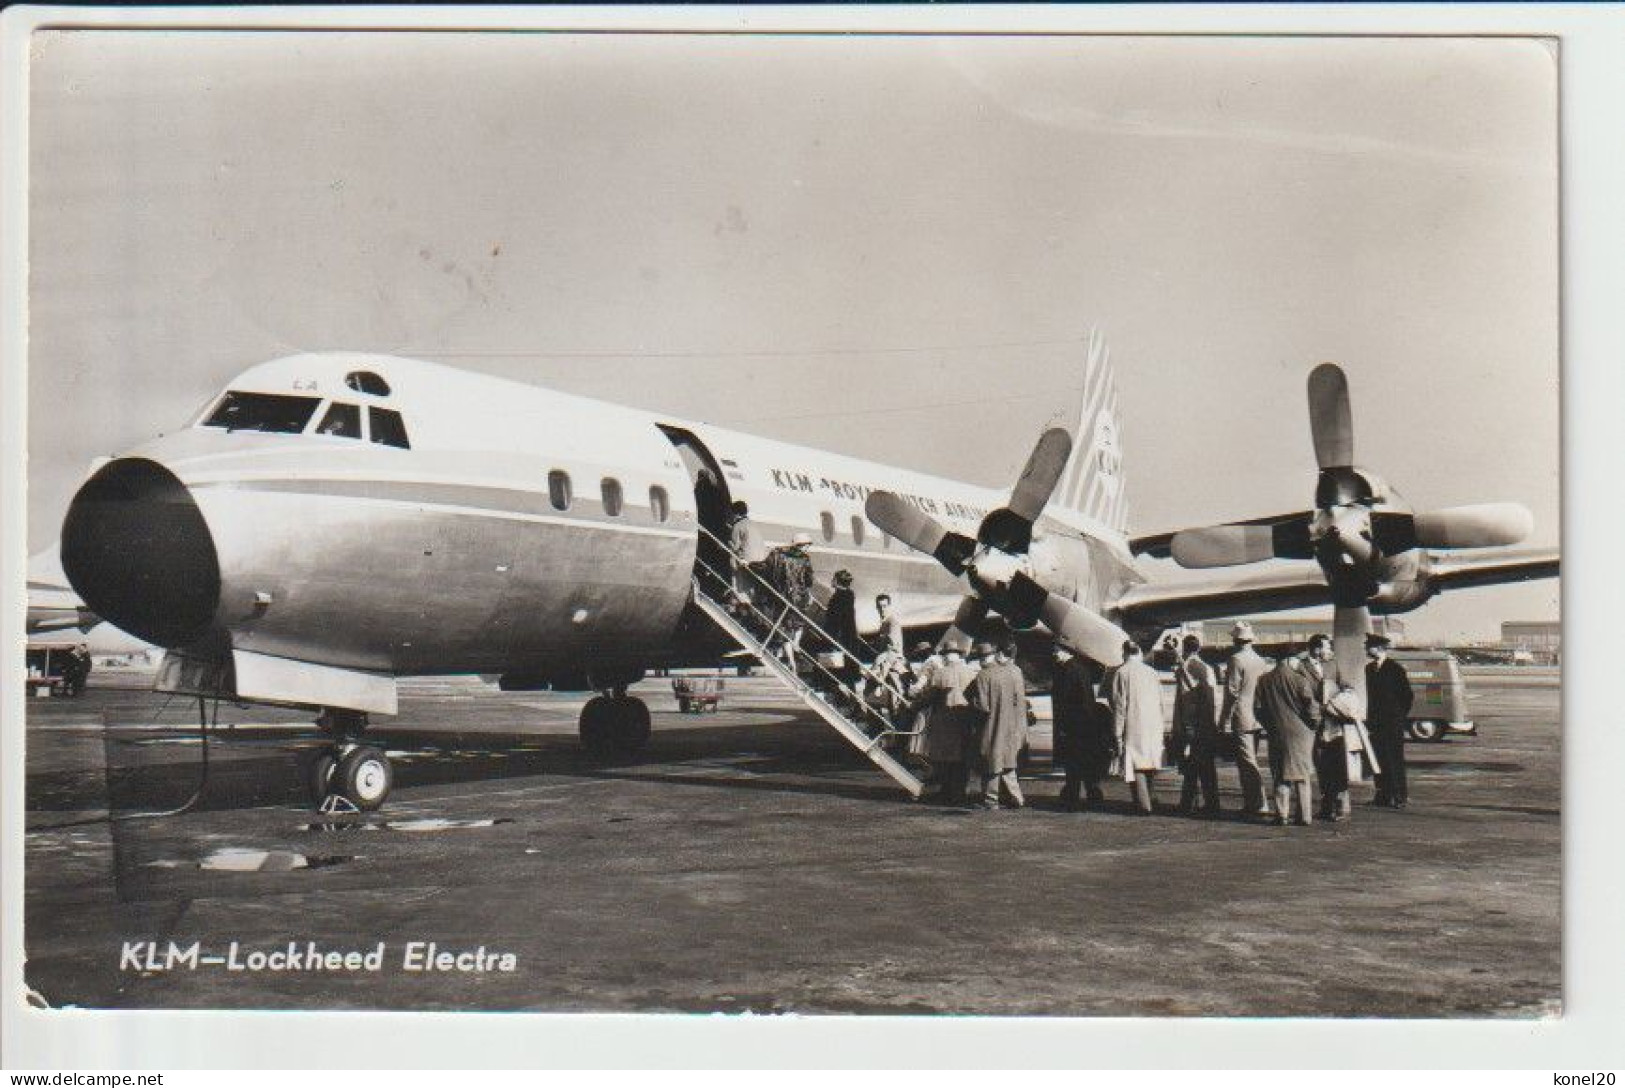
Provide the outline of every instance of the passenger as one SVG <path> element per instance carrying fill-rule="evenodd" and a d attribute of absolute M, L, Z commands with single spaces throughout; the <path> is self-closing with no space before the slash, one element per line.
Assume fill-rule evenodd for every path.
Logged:
<path fill-rule="evenodd" d="M 1361 751 L 1360 736 L 1363 713 L 1358 694 L 1338 675 L 1333 643 L 1329 636 L 1318 634 L 1311 638 L 1307 665 L 1319 682 L 1322 715 L 1313 755 L 1321 792 L 1320 816 L 1336 823 L 1348 819 L 1351 814 L 1350 783 L 1350 755 Z"/>
<path fill-rule="evenodd" d="M 982 806 L 987 810 L 997 810 L 1004 801 L 1012 808 L 1020 809 L 1026 805 L 1016 776 L 1019 756 L 1025 743 L 1029 709 L 1025 692 L 1025 678 L 1015 662 L 1015 643 L 1010 640 L 996 647 L 990 643 L 982 647 L 984 658 L 993 662 L 976 675 L 967 694 L 970 705 L 981 713 L 981 723 L 977 749 L 983 790 Z"/>
<path fill-rule="evenodd" d="M 855 597 L 852 589 L 853 577 L 849 570 L 841 569 L 833 576 L 833 587 L 825 607 L 823 628 L 832 641 L 831 652 L 840 656 L 833 670 L 849 689 L 857 684 L 859 675 L 858 648 L 860 644 L 855 615 Z"/>
<path fill-rule="evenodd" d="M 803 617 L 812 600 L 811 592 L 813 580 L 812 562 L 806 550 L 813 542 L 809 533 L 796 533 L 790 543 L 773 549 L 768 556 L 768 579 L 780 598 L 774 601 L 771 609 L 783 638 L 779 649 L 787 665 L 795 669 L 805 626 Z"/>
<path fill-rule="evenodd" d="M 1282 827 L 1292 822 L 1304 827 L 1311 823 L 1311 777 L 1314 771 L 1314 752 L 1323 714 L 1318 640 L 1322 640 L 1329 657 L 1330 640 L 1325 635 L 1315 635 L 1306 653 L 1283 659 L 1258 681 L 1255 713 L 1268 733 L 1270 764 L 1275 793 L 1275 819 Z M 1297 802 L 1297 817 L 1292 819 L 1294 797 Z"/>
<path fill-rule="evenodd" d="M 879 622 L 879 631 L 871 644 L 875 655 L 871 671 L 878 679 L 881 690 L 871 690 L 870 694 L 885 700 L 904 693 L 907 677 L 907 662 L 903 652 L 904 636 L 900 619 L 892 609 L 892 598 L 885 592 L 876 595 L 875 604 Z"/>
<path fill-rule="evenodd" d="M 907 700 L 904 709 L 911 735 L 907 750 L 912 754 L 923 756 L 926 743 L 925 730 L 929 714 L 927 710 L 918 708 L 916 704 L 917 697 L 929 682 L 931 675 L 944 664 L 944 656 L 936 650 L 931 642 L 922 640 L 916 643 L 909 652 L 904 679 L 904 690 Z"/>
<path fill-rule="evenodd" d="M 1235 623 L 1231 633 L 1235 649 L 1230 658 L 1226 673 L 1224 701 L 1219 733 L 1232 746 L 1243 796 L 1243 811 L 1264 819 L 1270 818 L 1271 810 L 1264 792 L 1262 774 L 1258 756 L 1263 729 L 1255 714 L 1258 681 L 1271 667 L 1270 663 L 1253 648 L 1254 634 L 1249 624 L 1243 621 Z"/>
<path fill-rule="evenodd" d="M 767 549 L 759 531 L 749 516 L 748 503 L 736 500 L 732 505 L 731 516 L 730 546 L 732 553 L 734 597 L 740 611 L 745 611 L 754 602 L 756 581 L 763 574 L 763 566 L 767 557 Z"/>
<path fill-rule="evenodd" d="M 966 797 L 968 744 L 980 715 L 969 703 L 966 693 L 981 671 L 965 661 L 961 643 L 951 643 L 944 647 L 942 664 L 932 671 L 912 700 L 912 706 L 921 713 L 924 743 L 920 753 L 930 762 L 931 797 L 945 804 L 962 805 Z"/>
<path fill-rule="evenodd" d="M 1069 647 L 1057 642 L 1054 649 L 1055 662 L 1052 677 L 1052 716 L 1054 759 L 1066 776 L 1059 800 L 1066 811 L 1075 812 L 1082 807 L 1080 798 L 1085 792 L 1091 806 L 1104 800 L 1101 783 L 1108 776 L 1113 746 L 1110 718 L 1097 698 L 1097 687 L 1103 674 L 1098 664 L 1073 652 Z"/>
<path fill-rule="evenodd" d="M 1218 733 L 1217 681 L 1213 670 L 1200 656 L 1201 638 L 1187 633 L 1180 642 L 1181 659 L 1175 670 L 1173 741 L 1183 776 L 1179 811 L 1188 815 L 1194 812 L 1198 791 L 1202 794 L 1204 814 L 1215 817 L 1220 811 L 1216 764 Z"/>
<path fill-rule="evenodd" d="M 1123 662 L 1112 678 L 1110 703 L 1112 707 L 1114 736 L 1120 776 L 1132 786 L 1135 806 L 1139 813 L 1149 815 L 1154 811 L 1154 778 L 1161 766 L 1164 740 L 1160 680 L 1156 672 L 1144 661 L 1143 652 L 1137 643 L 1127 639 L 1122 645 Z"/>
<path fill-rule="evenodd" d="M 1404 747 L 1410 711 L 1414 696 L 1406 670 L 1389 655 L 1391 641 L 1386 635 L 1370 634 L 1365 641 L 1369 662 L 1366 667 L 1367 719 L 1378 768 L 1375 778 L 1376 793 L 1371 804 L 1401 809 L 1407 806 L 1408 796 Z"/>

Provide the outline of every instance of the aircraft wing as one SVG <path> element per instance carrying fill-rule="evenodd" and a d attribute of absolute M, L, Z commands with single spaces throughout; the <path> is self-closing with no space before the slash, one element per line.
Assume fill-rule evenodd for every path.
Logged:
<path fill-rule="evenodd" d="M 1317 563 L 1294 564 L 1276 569 L 1241 576 L 1221 573 L 1214 577 L 1140 584 L 1132 587 L 1111 606 L 1120 616 L 1119 622 L 1128 627 L 1171 627 L 1190 621 L 1319 606 L 1331 603 L 1331 592 Z"/>
<path fill-rule="evenodd" d="M 1504 550 L 1493 554 L 1434 556 L 1428 576 L 1429 583 L 1439 590 L 1497 585 L 1558 576 L 1560 572 L 1560 554 L 1557 548 Z"/>
<path fill-rule="evenodd" d="M 1190 621 L 1320 606 L 1332 603 L 1330 591 L 1318 563 L 1295 563 L 1241 576 L 1216 571 L 1214 577 L 1142 584 L 1132 587 L 1112 605 L 1125 625 L 1137 627 L 1167 627 Z M 1556 548 L 1511 550 L 1479 554 L 1430 555 L 1422 578 L 1431 594 L 1449 590 L 1497 585 L 1558 576 L 1559 554 Z"/>

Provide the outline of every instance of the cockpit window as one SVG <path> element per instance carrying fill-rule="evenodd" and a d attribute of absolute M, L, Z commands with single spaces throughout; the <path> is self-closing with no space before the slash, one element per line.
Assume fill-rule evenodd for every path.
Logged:
<path fill-rule="evenodd" d="M 406 449 L 411 447 L 402 418 L 399 412 L 370 405 L 368 411 L 370 423 L 370 442 Z"/>
<path fill-rule="evenodd" d="M 336 402 L 331 405 L 317 429 L 318 434 L 331 436 L 360 439 L 361 435 L 361 416 L 359 406 Z"/>
<path fill-rule="evenodd" d="M 374 372 L 366 371 L 357 371 L 346 374 L 345 385 L 352 390 L 373 395 L 386 396 L 390 394 L 391 389 L 386 380 Z"/>
<path fill-rule="evenodd" d="M 318 398 L 302 396 L 228 391 L 214 412 L 204 422 L 204 426 L 219 427 L 232 431 L 241 430 L 295 434 L 303 431 L 320 402 Z"/>

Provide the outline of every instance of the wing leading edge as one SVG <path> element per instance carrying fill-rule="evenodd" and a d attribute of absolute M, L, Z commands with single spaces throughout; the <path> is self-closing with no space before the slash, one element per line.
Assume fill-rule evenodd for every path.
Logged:
<path fill-rule="evenodd" d="M 1249 575 L 1185 579 L 1173 582 L 1145 583 L 1130 588 L 1111 606 L 1123 624 L 1132 628 L 1168 627 L 1191 621 L 1321 606 L 1332 603 L 1331 591 L 1318 564 L 1295 563 Z M 1422 576 L 1427 596 L 1449 590 L 1505 584 L 1559 576 L 1559 552 L 1554 548 L 1521 550 L 1475 555 L 1431 556 Z"/>

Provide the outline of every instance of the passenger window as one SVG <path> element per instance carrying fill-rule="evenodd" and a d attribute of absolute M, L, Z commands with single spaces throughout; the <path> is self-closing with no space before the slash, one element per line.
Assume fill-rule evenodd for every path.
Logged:
<path fill-rule="evenodd" d="M 572 490 L 570 477 L 566 472 L 559 470 L 552 470 L 548 476 L 549 500 L 554 509 L 565 512 L 570 508 L 572 500 Z"/>
<path fill-rule="evenodd" d="M 835 525 L 834 516 L 828 512 L 822 512 L 820 516 L 822 532 L 822 535 L 825 542 L 833 542 L 835 538 Z"/>
<path fill-rule="evenodd" d="M 371 442 L 409 450 L 410 445 L 400 412 L 369 405 L 370 438 Z"/>
<path fill-rule="evenodd" d="M 851 519 L 851 527 L 853 539 L 856 545 L 862 546 L 865 540 L 866 524 L 861 516 L 854 515 Z"/>
<path fill-rule="evenodd" d="M 668 492 L 662 487 L 657 485 L 650 488 L 649 494 L 651 515 L 656 522 L 664 523 L 668 520 L 670 513 Z"/>
<path fill-rule="evenodd" d="M 613 478 L 604 478 L 601 483 L 601 495 L 604 512 L 607 516 L 614 517 L 620 516 L 623 505 L 623 496 L 621 484 Z"/>
<path fill-rule="evenodd" d="M 361 413 L 357 405 L 334 402 L 329 408 L 317 429 L 317 433 L 323 435 L 359 439 L 361 435 Z"/>
<path fill-rule="evenodd" d="M 233 430 L 296 434 L 303 432 L 320 402 L 320 398 L 274 394 L 260 394 L 229 391 L 203 425 Z"/>

